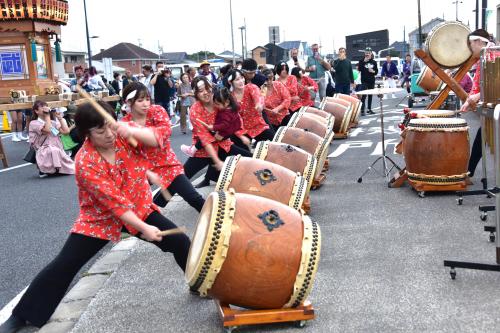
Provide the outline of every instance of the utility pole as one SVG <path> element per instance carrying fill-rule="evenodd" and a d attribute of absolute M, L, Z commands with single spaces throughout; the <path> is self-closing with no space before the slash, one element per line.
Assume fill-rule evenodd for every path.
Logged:
<path fill-rule="evenodd" d="M 87 43 L 88 55 L 88 59 L 89 69 L 92 65 L 92 55 L 90 43 L 90 39 L 89 32 L 87 16 L 86 4 L 86 0 L 83 1 L 84 7 L 84 13 L 85 19 L 86 33 Z"/>
<path fill-rule="evenodd" d="M 229 0 L 230 14 L 231 33 L 232 49 L 232 58 L 233 66 L 236 66 L 235 56 L 234 41 L 234 34 L 233 25 L 232 8 L 232 0 Z"/>
<path fill-rule="evenodd" d="M 242 57 L 244 61 L 245 58 L 245 54 L 244 39 L 244 35 L 243 33 L 245 29 L 245 26 L 243 26 L 239 27 L 239 28 L 241 32 L 241 41 L 242 53 Z"/>
<path fill-rule="evenodd" d="M 456 21 L 458 21 L 458 5 L 459 3 L 463 3 L 463 1 L 455 0 L 457 1 L 453 1 L 452 4 L 455 4 L 456 8 Z"/>
<path fill-rule="evenodd" d="M 418 39 L 419 49 L 422 49 L 422 34 L 421 17 L 420 0 L 417 0 L 418 8 Z"/>
<path fill-rule="evenodd" d="M 244 25 L 245 29 L 244 33 L 245 39 L 245 53 L 243 58 L 245 59 L 247 57 L 248 51 L 247 37 L 247 33 L 246 18 L 244 18 Z"/>
<path fill-rule="evenodd" d="M 486 13 L 488 5 L 487 4 L 487 0 L 482 0 L 482 7 L 481 12 L 482 16 L 481 21 L 481 28 L 486 30 Z"/>
<path fill-rule="evenodd" d="M 405 57 L 407 53 L 406 46 L 406 38 L 405 25 L 403 28 L 403 57 Z"/>

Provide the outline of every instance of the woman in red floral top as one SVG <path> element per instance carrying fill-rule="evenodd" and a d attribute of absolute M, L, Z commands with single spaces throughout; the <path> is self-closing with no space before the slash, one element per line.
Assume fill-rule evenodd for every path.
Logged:
<path fill-rule="evenodd" d="M 296 77 L 292 75 L 289 75 L 289 66 L 285 63 L 280 63 L 275 66 L 275 71 L 278 76 L 278 81 L 285 85 L 289 92 L 291 97 L 290 111 L 292 114 L 298 110 L 302 105 L 300 97 L 299 98 L 298 83 Z"/>
<path fill-rule="evenodd" d="M 261 141 L 272 140 L 274 137 L 274 132 L 265 121 L 262 115 L 264 100 L 260 89 L 255 85 L 251 83 L 245 84 L 245 78 L 239 70 L 233 69 L 227 75 L 226 87 L 230 89 L 237 102 L 240 103 L 240 113 L 243 123 L 243 127 L 246 132 L 246 135 L 258 142 Z"/>
<path fill-rule="evenodd" d="M 301 68 L 296 67 L 291 70 L 291 75 L 296 77 L 298 84 L 298 96 L 300 97 L 302 106 L 314 106 L 314 102 L 312 98 L 315 94 L 312 93 L 318 93 L 318 86 L 316 82 L 307 76 L 304 75 Z"/>
<path fill-rule="evenodd" d="M 193 145 L 200 141 L 203 148 L 199 149 L 195 152 L 194 157 L 189 157 L 184 165 L 185 175 L 189 179 L 205 167 L 209 166 L 204 180 L 195 187 L 199 188 L 209 185 L 210 180 L 217 181 L 224 160 L 228 156 L 241 154 L 243 156 L 252 157 L 251 153 L 238 147 L 229 139 L 217 140 L 215 137 L 205 125 L 213 125 L 216 117 L 216 109 L 214 106 L 212 89 L 211 85 L 205 77 L 199 76 L 192 81 L 196 102 L 191 108 L 190 115 L 191 122 L 193 126 L 192 135 L 192 141 Z"/>
<path fill-rule="evenodd" d="M 290 118 L 289 109 L 291 98 L 287 88 L 280 82 L 274 80 L 274 72 L 270 69 L 266 69 L 261 73 L 267 77 L 267 81 L 265 84 L 267 89 L 265 99 L 265 104 L 264 111 L 266 112 L 268 119 L 271 124 L 276 129 L 281 126 L 286 126 Z"/>
<path fill-rule="evenodd" d="M 128 114 L 121 120 L 130 124 L 135 127 L 146 127 L 151 129 L 155 135 L 157 146 L 151 147 L 144 145 L 140 148 L 152 166 L 152 171 L 160 176 L 161 188 L 166 189 L 171 196 L 178 194 L 189 204 L 199 212 L 200 212 L 205 202 L 203 198 L 193 187 L 190 181 L 184 174 L 184 168 L 177 158 L 170 145 L 170 138 L 172 131 L 169 117 L 164 108 L 159 105 L 151 105 L 150 95 L 146 86 L 138 82 L 134 82 L 126 86 L 123 92 L 123 96 L 127 104 Z M 167 202 L 159 189 L 154 195 L 153 202 L 161 207 L 165 207 Z"/>
<path fill-rule="evenodd" d="M 138 150 L 129 146 L 123 138 L 117 137 L 115 127 L 119 131 L 128 132 L 126 123 L 116 126 L 105 122 L 104 118 L 94 110 L 90 104 L 84 104 L 78 108 L 75 118 L 76 126 L 81 136 L 87 138 L 76 157 L 76 179 L 80 204 L 80 213 L 65 244 L 57 257 L 37 275 L 13 311 L 11 317 L 0 327 L 3 331 L 14 332 L 29 323 L 38 327 L 42 326 L 47 322 L 59 303 L 77 272 L 110 241 L 119 241 L 123 226 L 132 234 L 140 234 L 145 240 L 154 244 L 165 252 L 172 252 L 177 263 L 181 269 L 185 270 L 190 244 L 189 238 L 184 234 L 175 234 L 161 238 L 158 231 L 176 228 L 175 224 L 159 213 L 157 208 L 152 202 L 147 176 L 149 164 Z M 134 137 L 140 142 L 152 145 L 156 139 L 153 131 L 146 128 L 134 130 Z M 100 103 L 110 115 L 115 113 L 108 104 Z"/>

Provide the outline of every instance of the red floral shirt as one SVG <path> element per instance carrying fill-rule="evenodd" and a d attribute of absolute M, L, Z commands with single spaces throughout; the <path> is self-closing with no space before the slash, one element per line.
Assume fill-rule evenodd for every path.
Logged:
<path fill-rule="evenodd" d="M 476 68 L 475 73 L 473 79 L 473 84 L 472 88 L 470 92 L 470 95 L 472 95 L 480 93 L 481 84 L 480 81 L 480 74 L 481 60 L 478 60 L 476 64 Z M 492 50 L 490 50 L 485 52 L 485 57 L 486 61 L 492 62 L 493 60 L 494 62 L 497 57 L 500 57 L 500 51 Z"/>
<path fill-rule="evenodd" d="M 290 110 L 295 111 L 299 109 L 302 106 L 300 98 L 294 102 L 293 97 L 298 96 L 298 83 L 296 77 L 293 75 L 288 75 L 288 76 L 284 84 L 285 86 L 288 90 L 292 99 L 291 98 Z"/>
<path fill-rule="evenodd" d="M 281 107 L 280 111 L 277 113 L 266 111 L 270 123 L 277 126 L 280 125 L 283 118 L 289 114 L 289 107 L 291 102 L 291 98 L 287 88 L 279 81 L 273 81 L 272 83 L 273 87 L 272 92 L 265 97 L 265 108 L 271 110 L 277 107 Z"/>
<path fill-rule="evenodd" d="M 301 81 L 298 85 L 298 94 L 301 99 L 301 102 L 302 106 L 314 106 L 314 102 L 311 98 L 310 90 L 307 88 L 312 87 L 313 87 L 314 91 L 318 93 L 318 86 L 316 82 L 307 76 L 302 76 Z"/>
<path fill-rule="evenodd" d="M 196 120 L 200 120 L 209 125 L 213 125 L 215 123 L 216 113 L 216 108 L 214 107 L 212 112 L 208 112 L 202 104 L 198 101 L 191 107 L 190 112 L 190 117 L 191 123 L 193 127 L 192 134 L 192 139 L 193 145 L 200 141 L 203 147 L 211 143 L 217 153 L 219 148 L 220 148 L 227 152 L 229 151 L 233 143 L 230 139 L 226 139 L 221 141 L 217 141 L 214 136 L 205 126 Z M 209 156 L 205 149 L 200 149 L 195 152 L 195 157 L 209 157 Z"/>
<path fill-rule="evenodd" d="M 80 208 L 79 215 L 70 232 L 86 235 L 92 237 L 114 241 L 120 241 L 121 229 L 125 224 L 118 218 L 131 209 L 143 222 L 154 210 L 159 210 L 152 202 L 151 190 L 145 174 L 150 164 L 140 152 L 130 146 L 121 138 L 117 138 L 115 144 L 115 164 L 110 164 L 100 155 L 89 140 L 86 140 L 77 155 L 75 164 Z M 126 226 L 131 234 L 138 233 L 132 227 Z"/>
<path fill-rule="evenodd" d="M 240 111 L 239 111 L 243 121 L 243 125 L 244 129 L 249 136 L 253 138 L 260 134 L 265 130 L 269 128 L 269 126 L 265 121 L 262 116 L 261 112 L 256 109 L 256 104 L 263 104 L 263 98 L 261 95 L 260 89 L 255 85 L 250 83 L 244 86 L 244 92 L 241 101 L 239 101 L 240 105 Z"/>
<path fill-rule="evenodd" d="M 170 138 L 172 131 L 169 117 L 164 108 L 158 105 L 152 105 L 147 111 L 145 126 L 153 130 L 158 143 L 158 147 L 150 147 L 142 145 L 140 147 L 145 156 L 151 164 L 151 170 L 159 175 L 163 188 L 167 188 L 176 177 L 184 173 L 184 170 L 182 165 L 176 156 L 170 145 Z M 121 121 L 128 122 L 133 126 L 139 126 L 138 124 L 134 123 L 130 114 L 127 114 Z"/>

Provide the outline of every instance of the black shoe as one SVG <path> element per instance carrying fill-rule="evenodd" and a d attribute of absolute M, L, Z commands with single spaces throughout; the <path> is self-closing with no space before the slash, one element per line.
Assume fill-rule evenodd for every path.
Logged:
<path fill-rule="evenodd" d="M 361 114 L 361 116 L 365 116 L 366 115 L 364 111 L 362 111 Z"/>
<path fill-rule="evenodd" d="M 199 189 L 210 185 L 210 180 L 209 180 L 205 178 L 206 179 L 204 179 L 200 182 L 194 186 L 197 189 Z"/>
<path fill-rule="evenodd" d="M 12 333 L 16 332 L 23 327 L 27 325 L 25 320 L 19 318 L 13 315 L 12 315 L 1 325 L 0 326 L 0 333 Z"/>
<path fill-rule="evenodd" d="M 370 114 L 375 114 L 372 110 L 368 110 L 367 113 Z"/>
<path fill-rule="evenodd" d="M 165 199 L 161 191 L 159 189 L 155 195 L 154 195 L 153 199 L 153 203 L 154 203 L 158 206 L 163 208 L 167 205 L 168 201 L 166 200 Z"/>

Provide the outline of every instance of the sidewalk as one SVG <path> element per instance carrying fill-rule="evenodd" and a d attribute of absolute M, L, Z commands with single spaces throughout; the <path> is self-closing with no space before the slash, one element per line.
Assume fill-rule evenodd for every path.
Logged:
<path fill-rule="evenodd" d="M 311 218 L 319 223 L 322 233 L 321 261 L 310 299 L 318 316 L 301 330 L 290 324 L 241 327 L 240 332 L 430 332 L 459 332 L 500 331 L 500 287 L 500 275 L 493 272 L 457 270 L 457 279 L 453 282 L 443 264 L 444 259 L 479 261 L 489 263 L 494 261 L 494 245 L 488 242 L 488 234 L 482 231 L 484 223 L 479 220 L 478 204 L 492 201 L 483 197 L 466 197 L 463 206 L 457 206 L 454 193 L 429 193 L 423 199 L 407 186 L 397 189 L 389 189 L 383 178 L 371 172 L 364 177 L 361 185 L 355 181 L 376 156 L 371 155 L 380 139 L 376 115 L 364 117 L 357 135 L 346 140 L 334 141 L 329 152 L 348 142 L 364 142 L 361 148 L 350 148 L 338 157 L 330 159 L 330 168 L 326 183 L 311 195 Z M 170 254 L 163 254 L 157 247 L 132 239 L 124 240 L 104 258 L 96 263 L 89 272 L 94 274 L 80 280 L 65 298 L 65 309 L 58 309 L 52 321 L 39 332 L 67 332 L 75 324 L 72 333 L 121 332 L 222 332 L 222 326 L 213 301 L 190 295 L 182 274 Z M 196 211 L 177 198 L 167 206 L 163 213 L 177 224 L 187 226 L 192 237 L 196 221 Z M 400 113 L 388 111 L 386 115 L 386 128 L 397 125 Z M 473 140 L 479 122 L 475 114 L 465 116 L 471 127 L 470 134 Z M 401 155 L 392 155 L 392 146 L 388 146 L 390 154 L 400 166 L 404 164 Z M 398 134 L 390 130 L 386 137 L 397 142 Z M 473 181 L 480 188 L 480 165 Z M 490 213 L 488 224 L 493 224 L 494 213 Z M 99 288 L 95 296 L 86 296 Z M 204 197 L 210 189 L 203 190 Z"/>

